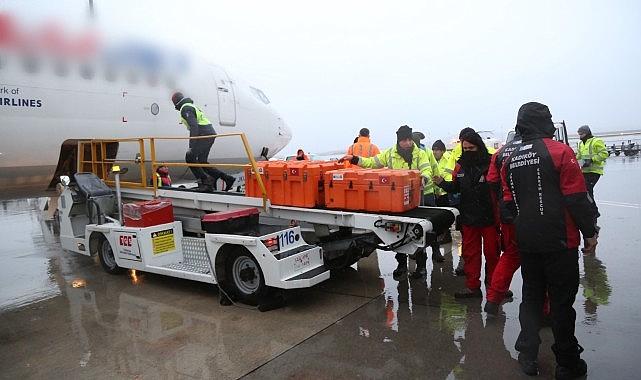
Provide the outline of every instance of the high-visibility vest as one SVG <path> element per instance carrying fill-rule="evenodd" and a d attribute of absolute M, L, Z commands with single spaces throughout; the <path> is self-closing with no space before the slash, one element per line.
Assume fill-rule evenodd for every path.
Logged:
<path fill-rule="evenodd" d="M 389 169 L 408 169 L 419 170 L 424 180 L 425 186 L 428 190 L 424 190 L 424 194 L 428 194 L 433 193 L 434 185 L 432 179 L 432 167 L 430 163 L 429 157 L 426 151 L 415 146 L 412 152 L 412 158 L 411 165 L 407 163 L 403 157 L 398 153 L 396 144 L 394 146 L 383 151 L 377 155 L 369 158 L 365 157 L 360 157 L 358 165 L 364 168 L 381 168 L 386 167 Z M 429 193 L 429 189 L 433 189 Z"/>
<path fill-rule="evenodd" d="M 181 116 L 180 119 L 181 123 L 188 129 L 189 129 L 189 125 L 187 121 L 183 118 L 182 117 L 182 109 L 186 106 L 190 106 L 194 108 L 195 109 L 197 122 L 199 126 L 211 125 L 211 123 L 200 109 L 192 103 L 185 103 L 181 106 L 180 111 Z"/>
<path fill-rule="evenodd" d="M 158 173 L 154 173 L 155 175 L 156 184 L 158 188 L 164 186 L 171 186 L 171 178 L 168 174 L 165 181 L 167 183 L 163 183 L 163 177 Z"/>
<path fill-rule="evenodd" d="M 358 141 L 349 147 L 347 154 L 351 155 L 355 155 L 361 157 L 372 157 L 380 153 L 380 151 L 378 147 L 370 142 L 370 137 L 359 136 Z"/>
<path fill-rule="evenodd" d="M 432 149 L 425 146 L 420 147 L 427 153 L 428 158 L 431 168 L 432 172 L 432 176 L 442 176 L 439 167 L 438 162 L 435 157 L 433 153 Z M 424 188 L 424 194 L 439 194 L 439 187 L 435 185 L 431 180 Z"/>
<path fill-rule="evenodd" d="M 438 169 L 441 177 L 446 181 L 452 181 L 452 174 L 455 168 L 450 168 L 450 158 L 451 152 L 445 151 L 442 156 L 440 160 L 437 160 L 438 165 Z M 436 187 L 434 192 L 438 195 L 443 195 L 447 193 L 447 192 L 439 187 Z"/>
<path fill-rule="evenodd" d="M 602 175 L 604 174 L 604 168 L 605 160 L 609 157 L 603 140 L 593 137 L 589 138 L 585 143 L 583 141 L 579 141 L 577 149 L 577 158 L 580 162 L 581 167 L 583 173 L 594 173 Z M 590 166 L 584 167 L 582 160 L 588 160 L 592 160 L 592 161 Z"/>

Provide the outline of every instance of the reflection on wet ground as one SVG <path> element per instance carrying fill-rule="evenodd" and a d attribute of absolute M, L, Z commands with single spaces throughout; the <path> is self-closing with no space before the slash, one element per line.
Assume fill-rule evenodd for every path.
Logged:
<path fill-rule="evenodd" d="M 464 378 L 521 378 L 513 346 L 518 332 L 518 308 L 521 280 L 518 271 L 513 282 L 514 301 L 503 305 L 499 318 L 487 318 L 480 300 L 456 301 L 452 294 L 463 286 L 463 279 L 451 274 L 458 261 L 459 240 L 442 248 L 447 260 L 441 264 L 428 261 L 428 277 L 422 280 L 394 279 L 391 273 L 396 265 L 392 253 L 378 252 L 315 288 L 288 293 L 289 307 L 265 313 L 243 308 L 219 306 L 216 288 L 202 284 L 133 271 L 121 276 L 107 275 L 94 259 L 60 251 L 55 223 L 41 221 L 38 199 L 0 201 L 0 347 L 2 378 L 88 377 L 93 378 L 250 378 Z M 596 256 L 581 257 L 581 284 L 575 305 L 577 312 L 577 336 L 586 350 L 583 355 L 589 366 L 589 378 L 636 378 L 641 337 L 638 281 L 639 247 L 641 240 L 641 194 L 627 190 L 641 187 L 640 162 L 621 158 L 608 161 L 607 174 L 597 185 L 602 231 Z M 552 377 L 554 366 L 551 330 L 543 329 L 540 360 L 543 379 Z"/>

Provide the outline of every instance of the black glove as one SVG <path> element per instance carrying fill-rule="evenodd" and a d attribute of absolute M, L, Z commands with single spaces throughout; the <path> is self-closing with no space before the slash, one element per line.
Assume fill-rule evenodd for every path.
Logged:
<path fill-rule="evenodd" d="M 354 155 L 354 157 L 353 155 L 350 161 L 351 164 L 356 165 L 358 164 L 360 159 L 359 157 Z"/>
<path fill-rule="evenodd" d="M 592 159 L 584 159 L 583 161 L 582 168 L 584 168 L 588 167 L 592 165 Z"/>

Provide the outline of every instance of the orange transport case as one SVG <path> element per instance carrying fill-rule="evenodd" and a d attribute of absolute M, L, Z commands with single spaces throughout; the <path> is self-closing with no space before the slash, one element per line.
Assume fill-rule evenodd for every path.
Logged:
<path fill-rule="evenodd" d="M 359 211 L 400 213 L 418 207 L 421 199 L 421 182 L 420 173 L 414 170 L 366 169 L 344 169 L 326 172 L 324 176 L 325 194 L 325 203 L 327 208 Z"/>
<path fill-rule="evenodd" d="M 258 170 L 265 184 L 268 196 L 272 204 L 311 208 L 324 206 L 324 191 L 323 176 L 325 172 L 344 167 L 336 161 L 264 161 L 258 163 Z M 253 197 L 262 197 L 256 178 L 252 172 L 251 167 L 245 167 L 245 195 Z"/>

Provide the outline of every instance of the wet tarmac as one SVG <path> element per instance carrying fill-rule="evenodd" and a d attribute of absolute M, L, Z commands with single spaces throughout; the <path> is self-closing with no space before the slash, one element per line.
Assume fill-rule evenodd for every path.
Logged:
<path fill-rule="evenodd" d="M 249 308 L 219 306 L 217 289 L 204 284 L 143 273 L 115 276 L 104 273 L 96 259 L 63 252 L 60 248 L 55 223 L 43 221 L 38 199 L 0 200 L 0 352 L 0 378 L 120 378 L 131 379 L 218 378 L 414 378 L 459 379 L 474 378 L 522 378 L 513 346 L 519 330 L 520 275 L 517 271 L 512 287 L 515 301 L 504 304 L 499 318 L 488 318 L 482 310 L 483 300 L 456 301 L 452 294 L 463 286 L 463 278 L 451 274 L 458 260 L 458 239 L 444 248 L 447 262 L 430 264 L 427 280 L 393 280 L 391 273 L 396 263 L 391 253 L 379 252 L 317 287 L 288 293 L 288 307 L 264 313 Z M 641 368 L 641 309 L 638 270 L 641 266 L 641 168 L 639 159 L 619 157 L 609 159 L 604 177 L 597 183 L 596 196 L 601 212 L 601 233 L 596 257 L 580 257 L 581 283 L 576 302 L 578 339 L 585 350 L 583 357 L 588 363 L 588 378 L 635 379 Z M 551 330 L 542 329 L 541 378 L 552 378 L 554 369 Z"/>

